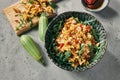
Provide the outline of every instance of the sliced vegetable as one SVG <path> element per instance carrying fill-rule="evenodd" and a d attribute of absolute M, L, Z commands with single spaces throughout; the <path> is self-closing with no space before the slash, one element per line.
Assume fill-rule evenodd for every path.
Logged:
<path fill-rule="evenodd" d="M 91 28 L 88 24 L 86 27 L 86 28 L 88 32 L 92 29 Z"/>
<path fill-rule="evenodd" d="M 44 41 L 44 38 L 47 27 L 48 22 L 47 21 L 46 13 L 44 13 L 46 12 L 42 13 L 40 18 L 39 21 L 39 36 L 42 41 Z"/>
<path fill-rule="evenodd" d="M 19 27 L 22 27 L 24 24 L 25 23 L 23 19 L 20 19 Z"/>
<path fill-rule="evenodd" d="M 34 59 L 43 64 L 44 63 L 42 55 L 40 51 L 39 50 L 39 49 L 36 44 L 30 36 L 26 35 L 22 35 L 20 38 L 20 41 L 23 46 L 26 50 Z"/>
<path fill-rule="evenodd" d="M 60 44 L 59 48 L 61 49 L 64 45 L 64 43 Z"/>
<path fill-rule="evenodd" d="M 79 57 L 82 52 L 84 48 L 84 45 L 82 45 L 78 53 L 79 55 Z"/>
<path fill-rule="evenodd" d="M 16 31 L 19 30 L 19 27 L 16 27 Z"/>

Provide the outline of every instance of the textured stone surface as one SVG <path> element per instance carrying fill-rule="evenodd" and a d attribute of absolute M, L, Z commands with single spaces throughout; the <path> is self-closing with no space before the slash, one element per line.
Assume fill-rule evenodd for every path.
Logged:
<path fill-rule="evenodd" d="M 37 28 L 36 28 L 32 30 L 27 33 L 26 34 L 30 35 L 41 47 L 40 47 L 44 52 L 44 56 L 46 59 L 47 65 L 48 66 L 44 67 L 37 62 L 30 56 L 28 54 L 22 47 L 19 41 L 19 37 L 15 35 L 15 34 L 12 29 L 10 24 L 3 13 L 2 10 L 6 7 L 18 1 L 19 0 L 0 0 L 0 80 L 120 80 L 120 0 L 111 0 L 111 1 L 108 7 L 104 10 L 100 12 L 96 13 L 89 12 L 84 9 L 81 4 L 80 0 L 64 0 L 58 3 L 59 6 L 58 13 L 59 14 L 66 11 L 78 11 L 87 12 L 93 15 L 99 20 L 100 20 L 103 25 L 105 28 L 107 33 L 108 45 L 105 55 L 101 61 L 94 67 L 84 72 L 69 72 L 61 69 L 54 65 L 47 56 L 47 54 L 44 48 L 44 44 L 39 41 L 38 35 Z"/>

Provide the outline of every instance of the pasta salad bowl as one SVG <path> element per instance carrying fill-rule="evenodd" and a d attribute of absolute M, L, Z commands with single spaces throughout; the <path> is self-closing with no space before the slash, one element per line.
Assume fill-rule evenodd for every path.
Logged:
<path fill-rule="evenodd" d="M 100 22 L 93 16 L 89 14 L 84 12 L 70 11 L 69 12 L 65 12 L 59 15 L 52 20 L 48 26 L 45 37 L 45 47 L 47 51 L 49 57 L 52 61 L 54 64 L 63 69 L 70 71 L 84 71 L 94 66 L 100 61 L 104 54 L 106 49 L 107 43 L 106 36 L 106 32 L 104 28 Z"/>

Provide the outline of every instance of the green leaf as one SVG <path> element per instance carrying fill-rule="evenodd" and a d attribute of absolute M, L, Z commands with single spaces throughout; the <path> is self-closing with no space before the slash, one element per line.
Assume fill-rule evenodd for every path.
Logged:
<path fill-rule="evenodd" d="M 84 45 L 82 45 L 78 53 L 79 55 L 79 57 L 82 52 L 84 48 Z"/>
<path fill-rule="evenodd" d="M 65 61 L 71 56 L 71 52 L 67 51 L 66 53 L 65 51 L 65 57 L 64 55 L 63 61 Z"/>
<path fill-rule="evenodd" d="M 96 19 L 92 19 L 90 20 L 82 21 L 78 20 L 78 22 L 86 25 L 90 25 L 90 23 L 96 21 Z"/>
<path fill-rule="evenodd" d="M 100 44 L 101 45 L 95 48 L 94 46 L 94 50 L 96 50 L 96 52 L 92 57 L 89 62 L 94 62 L 92 61 L 99 59 L 97 58 L 101 58 L 99 57 L 103 54 L 101 54 L 104 48 L 106 41 L 107 40 L 99 42 Z M 92 47 L 93 47 L 93 46 L 92 45 Z"/>
<path fill-rule="evenodd" d="M 20 20 L 19 27 L 22 27 L 25 22 L 21 17 Z"/>
<path fill-rule="evenodd" d="M 107 40 L 104 40 L 99 42 L 100 44 L 100 46 L 98 46 L 98 49 L 103 49 L 105 45 L 106 41 Z"/>
<path fill-rule="evenodd" d="M 84 24 L 88 24 L 94 21 L 96 21 L 96 19 L 90 19 L 92 20 L 88 20 L 83 22 Z"/>
<path fill-rule="evenodd" d="M 58 24 L 58 32 L 61 28 L 63 23 L 63 21 L 60 21 Z"/>
<path fill-rule="evenodd" d="M 98 51 L 98 47 L 95 45 L 90 45 L 88 44 L 89 49 L 90 47 L 90 52 L 94 54 Z"/>
<path fill-rule="evenodd" d="M 31 5 L 35 0 L 28 0 L 28 1 Z"/>
<path fill-rule="evenodd" d="M 16 31 L 19 30 L 19 27 L 16 27 Z"/>
<path fill-rule="evenodd" d="M 96 54 L 93 55 L 89 62 L 93 62 L 94 60 L 98 60 L 98 59 L 101 55 L 101 53 L 103 49 L 98 49 L 100 50 L 97 50 Z"/>
<path fill-rule="evenodd" d="M 51 35 L 55 37 L 59 36 L 60 31 L 59 33 L 60 29 L 61 30 L 63 23 L 63 21 L 60 21 L 54 25 L 53 28 L 53 35 Z"/>
<path fill-rule="evenodd" d="M 91 31 L 92 36 L 93 35 L 95 40 L 98 42 L 99 42 L 99 38 L 96 30 L 92 28 Z"/>
<path fill-rule="evenodd" d="M 64 56 L 62 52 L 60 52 L 55 55 L 58 56 L 61 61 L 63 57 Z"/>
<path fill-rule="evenodd" d="M 53 32 L 59 31 L 58 30 L 57 28 L 59 24 L 55 24 L 53 27 Z"/>
<path fill-rule="evenodd" d="M 55 4 L 57 3 L 51 2 L 49 2 L 49 4 L 52 8 L 57 9 L 59 7 Z"/>

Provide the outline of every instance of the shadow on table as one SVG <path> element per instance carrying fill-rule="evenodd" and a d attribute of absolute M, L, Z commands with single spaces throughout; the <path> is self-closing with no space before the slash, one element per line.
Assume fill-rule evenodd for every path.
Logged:
<path fill-rule="evenodd" d="M 93 13 L 96 15 L 106 19 L 112 19 L 118 16 L 118 12 L 116 11 L 112 8 L 108 6 L 109 7 L 107 7 L 103 10 L 99 12 Z"/>
<path fill-rule="evenodd" d="M 120 76 L 120 65 L 118 59 L 108 51 L 107 51 L 104 56 L 102 60 L 95 66 L 91 69 L 87 70 L 84 72 L 70 72 L 72 73 L 68 74 L 74 78 L 76 79 L 74 80 L 82 80 L 80 79 L 87 80 L 119 80 Z"/>
<path fill-rule="evenodd" d="M 40 44 L 36 43 L 36 44 L 38 47 L 42 55 L 44 63 L 43 66 L 47 67 L 48 65 L 48 60 L 45 47 L 41 45 L 44 45 L 44 41 L 43 43 L 42 40 Z"/>

